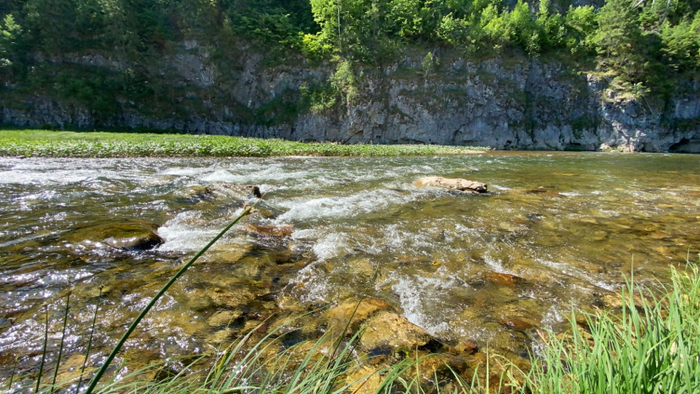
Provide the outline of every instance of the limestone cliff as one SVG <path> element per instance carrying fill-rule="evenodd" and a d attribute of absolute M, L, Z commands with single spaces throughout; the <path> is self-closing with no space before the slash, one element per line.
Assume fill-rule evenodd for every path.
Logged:
<path fill-rule="evenodd" d="M 119 97 L 120 109 L 106 117 L 96 113 L 83 103 L 38 94 L 0 98 L 0 122 L 23 127 L 98 128 L 160 129 L 186 132 L 353 143 L 409 143 L 487 146 L 498 149 L 553 149 L 700 152 L 700 81 L 690 81 L 678 88 L 676 94 L 666 100 L 638 99 L 609 88 L 603 77 L 574 73 L 560 62 L 535 59 L 504 59 L 499 57 L 476 61 L 450 54 L 441 57 L 439 67 L 424 73 L 419 55 L 382 67 L 356 69 L 356 94 L 323 110 L 300 105 L 306 87 L 326 85 L 333 69 L 329 64 L 312 65 L 299 61 L 274 66 L 264 65 L 259 54 L 242 51 L 236 67 L 221 67 L 211 60 L 207 51 L 192 41 L 183 44 L 178 53 L 164 57 L 160 67 L 169 70 L 168 76 L 179 93 L 170 98 L 169 110 L 151 111 L 148 103 L 131 102 Z M 117 70 L 129 67 L 125 62 L 96 55 L 75 55 L 67 61 L 101 70 Z"/>

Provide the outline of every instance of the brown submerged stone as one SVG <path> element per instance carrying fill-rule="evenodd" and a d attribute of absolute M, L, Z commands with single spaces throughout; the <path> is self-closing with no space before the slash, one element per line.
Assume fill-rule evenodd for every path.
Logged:
<path fill-rule="evenodd" d="M 488 272 L 484 274 L 484 279 L 496 284 L 506 286 L 513 287 L 520 283 L 524 283 L 524 279 L 514 275 L 503 273 L 492 272 Z"/>
<path fill-rule="evenodd" d="M 446 349 L 453 354 L 468 355 L 472 355 L 479 351 L 478 345 L 475 341 L 471 340 L 465 340 L 454 346 L 451 346 Z"/>
<path fill-rule="evenodd" d="M 499 319 L 500 323 L 508 327 L 518 331 L 524 331 L 533 328 L 537 327 L 537 324 L 534 322 L 524 318 L 507 318 L 503 317 Z"/>
<path fill-rule="evenodd" d="M 483 183 L 473 181 L 460 178 L 446 178 L 434 176 L 420 178 L 414 182 L 414 186 L 419 187 L 438 187 L 450 190 L 457 190 L 475 193 L 483 193 L 487 192 L 487 185 Z"/>
<path fill-rule="evenodd" d="M 294 228 L 294 224 L 287 224 L 276 226 L 270 226 L 250 224 L 246 228 L 252 233 L 263 236 L 280 237 L 288 237 L 292 235 Z"/>
<path fill-rule="evenodd" d="M 72 232 L 65 237 L 68 242 L 95 247 L 102 245 L 117 249 L 133 251 L 142 251 L 151 249 L 165 242 L 162 238 L 154 232 L 159 228 L 156 224 L 140 220 L 130 220 L 128 221 L 98 225 L 80 228 Z"/>
<path fill-rule="evenodd" d="M 373 394 L 379 392 L 383 379 L 383 378 L 379 373 L 379 367 L 363 366 L 358 368 L 354 371 L 349 373 L 346 378 L 346 383 L 350 385 L 347 391 L 348 393 L 365 394 Z"/>
<path fill-rule="evenodd" d="M 345 328 L 352 317 L 352 320 L 349 325 L 348 331 L 345 335 L 350 335 L 358 330 L 360 325 L 367 320 L 370 316 L 379 311 L 384 310 L 393 310 L 392 306 L 384 300 L 372 298 L 365 298 L 358 304 L 358 299 L 349 299 L 337 306 L 327 311 L 329 326 L 332 332 L 339 334 Z"/>
<path fill-rule="evenodd" d="M 431 337 L 426 331 L 410 322 L 404 317 L 393 312 L 385 311 L 380 311 L 367 320 L 364 333 L 360 339 L 360 344 L 366 349 L 386 348 L 397 349 L 413 349 L 425 345 L 430 341 Z"/>

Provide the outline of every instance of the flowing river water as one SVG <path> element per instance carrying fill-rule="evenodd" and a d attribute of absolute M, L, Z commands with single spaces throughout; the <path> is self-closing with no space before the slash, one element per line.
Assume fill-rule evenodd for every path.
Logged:
<path fill-rule="evenodd" d="M 142 365 L 171 356 L 200 353 L 226 344 L 270 316 L 292 316 L 366 295 L 386 302 L 407 319 L 441 341 L 452 343 L 468 340 L 525 356 L 536 339 L 534 329 L 564 330 L 570 309 L 589 311 L 619 304 L 614 294 L 632 273 L 637 281 L 651 285 L 668 280 L 670 266 L 684 266 L 687 257 L 695 261 L 700 244 L 700 159 L 690 155 L 539 152 L 497 152 L 460 156 L 383 158 L 291 158 L 47 159 L 0 158 L 0 387 L 6 387 L 9 377 L 31 380 L 38 370 L 48 313 L 49 363 L 56 361 L 67 292 L 71 290 L 62 373 L 69 373 L 82 364 L 95 308 L 99 307 L 90 365 L 98 365 L 138 312 L 181 265 L 242 211 L 243 201 L 255 199 L 233 185 L 257 185 L 265 195 L 259 212 L 247 217 L 193 266 L 152 310 L 127 345 L 121 361 Z M 165 242 L 150 250 L 126 250 L 109 243 L 110 229 L 124 226 L 149 227 Z M 489 194 L 479 195 L 412 186 L 417 178 L 432 175 L 465 178 L 489 184 Z M 321 314 L 305 319 L 306 333 L 322 332 L 327 323 Z"/>

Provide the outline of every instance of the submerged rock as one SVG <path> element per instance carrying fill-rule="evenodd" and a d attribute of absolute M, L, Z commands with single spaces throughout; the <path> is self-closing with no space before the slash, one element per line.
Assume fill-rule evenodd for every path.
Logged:
<path fill-rule="evenodd" d="M 534 321 L 530 319 L 526 318 L 512 317 L 501 317 L 498 322 L 509 328 L 513 329 L 517 331 L 525 331 L 532 328 L 537 328 L 538 324 Z"/>
<path fill-rule="evenodd" d="M 255 196 L 256 192 L 259 194 L 259 189 L 255 186 L 224 183 L 215 183 L 210 185 L 200 186 L 193 186 L 180 193 L 179 194 L 188 201 L 190 201 L 194 203 L 202 201 L 210 202 L 215 201 L 246 200 Z"/>
<path fill-rule="evenodd" d="M 427 344 L 431 339 L 430 335 L 423 329 L 410 322 L 404 317 L 393 312 L 387 311 L 380 311 L 369 319 L 365 325 L 365 330 L 360 339 L 360 343 L 365 349 L 388 348 L 395 350 L 398 349 L 405 349 L 410 350 Z"/>
<path fill-rule="evenodd" d="M 92 226 L 79 229 L 72 232 L 64 238 L 69 242 L 90 247 L 95 247 L 106 246 L 117 249 L 132 251 L 142 251 L 151 249 L 165 242 L 166 241 L 154 232 L 158 229 L 158 225 L 149 222 L 136 220 L 119 223 L 114 223 Z"/>
<path fill-rule="evenodd" d="M 494 272 L 487 272 L 483 274 L 484 279 L 496 284 L 506 286 L 513 287 L 526 281 L 523 278 L 510 274 Z"/>
<path fill-rule="evenodd" d="M 231 324 L 242 315 L 242 311 L 238 310 L 223 310 L 217 312 L 213 315 L 207 320 L 207 324 L 213 327 L 225 326 Z"/>
<path fill-rule="evenodd" d="M 452 190 L 457 190 L 474 193 L 487 193 L 487 185 L 483 183 L 468 180 L 460 178 L 446 178 L 434 176 L 420 178 L 414 182 L 414 186 L 419 187 L 437 187 Z"/>
<path fill-rule="evenodd" d="M 335 333 L 338 334 L 348 326 L 348 331 L 345 335 L 353 333 L 358 330 L 360 325 L 376 312 L 383 310 L 393 310 L 393 307 L 387 302 L 381 299 L 365 298 L 358 304 L 358 299 L 349 299 L 337 306 L 327 311 L 330 329 Z"/>
<path fill-rule="evenodd" d="M 286 224 L 275 226 L 257 225 L 253 224 L 249 224 L 247 227 L 248 232 L 261 236 L 278 237 L 287 237 L 291 236 L 294 230 L 294 224 Z"/>
<path fill-rule="evenodd" d="M 379 392 L 383 381 L 383 377 L 380 373 L 380 367 L 362 366 L 347 374 L 346 379 L 346 383 L 349 385 L 348 390 L 349 393 L 365 394 L 373 394 Z"/>

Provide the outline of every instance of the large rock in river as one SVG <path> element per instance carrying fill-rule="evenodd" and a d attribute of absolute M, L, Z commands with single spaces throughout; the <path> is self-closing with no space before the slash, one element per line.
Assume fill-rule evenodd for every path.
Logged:
<path fill-rule="evenodd" d="M 372 316 L 365 324 L 365 330 L 360 339 L 360 343 L 365 349 L 388 348 L 393 350 L 400 349 L 411 350 L 426 344 L 432 339 L 426 331 L 410 322 L 405 317 L 390 311 L 380 311 Z"/>
<path fill-rule="evenodd" d="M 414 182 L 414 186 L 419 187 L 438 187 L 450 190 L 457 190 L 475 193 L 483 193 L 487 192 L 487 185 L 483 183 L 468 180 L 459 178 L 447 178 L 434 176 L 420 178 Z"/>
<path fill-rule="evenodd" d="M 108 246 L 112 248 L 133 251 L 141 251 L 151 249 L 163 243 L 163 239 L 154 232 L 159 228 L 156 224 L 139 220 L 132 220 L 124 222 L 120 222 L 84 227 L 76 230 L 66 235 L 65 239 L 69 242 L 90 247 L 91 246 L 98 247 L 102 245 Z"/>

